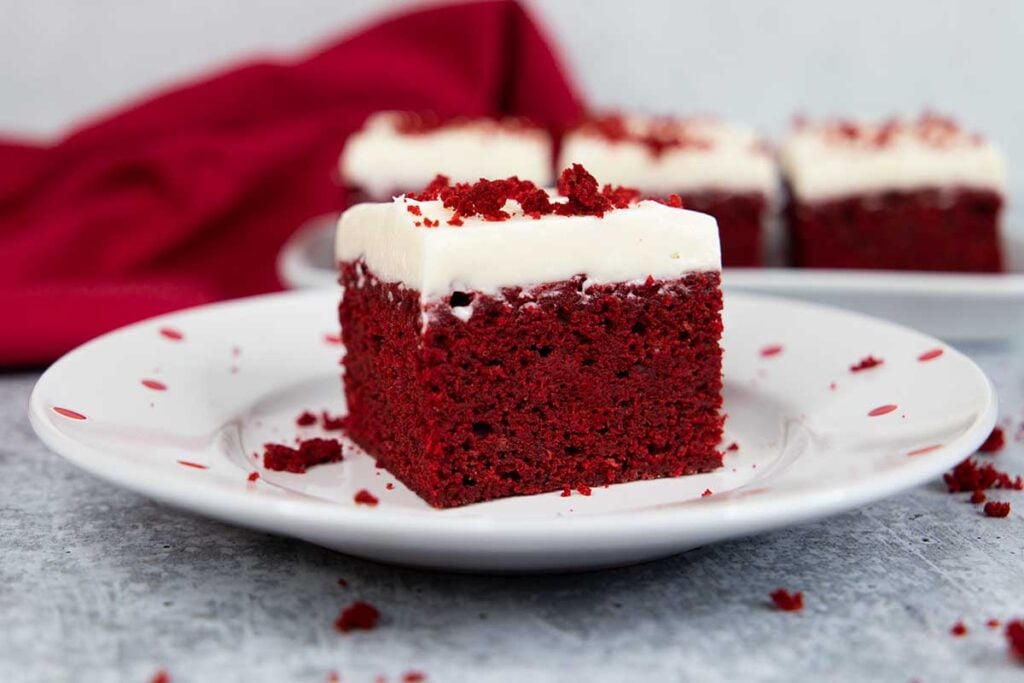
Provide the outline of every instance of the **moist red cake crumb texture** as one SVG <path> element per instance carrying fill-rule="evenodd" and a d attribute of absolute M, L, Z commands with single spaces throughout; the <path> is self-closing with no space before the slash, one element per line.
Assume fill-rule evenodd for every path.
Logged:
<path fill-rule="evenodd" d="M 1008 643 L 1011 655 L 1024 663 L 1024 620 L 1016 619 L 1007 623 L 1004 633 Z"/>
<path fill-rule="evenodd" d="M 996 502 L 992 501 L 985 504 L 984 509 L 984 514 L 989 517 L 1004 518 L 1010 514 L 1011 506 L 1009 502 Z"/>
<path fill-rule="evenodd" d="M 987 498 L 986 494 L 982 490 L 977 490 L 972 493 L 970 500 L 971 503 L 977 505 L 986 502 Z"/>
<path fill-rule="evenodd" d="M 259 478 L 259 473 L 254 471 L 249 474 L 247 478 L 247 481 L 252 482 L 256 482 Z"/>
<path fill-rule="evenodd" d="M 375 628 L 380 618 L 380 612 L 371 604 L 361 601 L 356 601 L 343 609 L 336 620 L 334 625 L 337 631 L 345 633 L 355 630 L 371 630 Z"/>
<path fill-rule="evenodd" d="M 964 636 L 968 633 L 968 629 L 962 621 L 958 621 L 951 627 L 950 632 L 953 636 L 958 637 Z"/>
<path fill-rule="evenodd" d="M 344 361 L 349 436 L 407 486 L 435 507 L 449 507 L 509 496 L 559 490 L 566 484 L 594 486 L 710 471 L 722 465 L 721 362 L 721 292 L 718 272 L 697 273 L 675 280 L 584 287 L 584 276 L 527 290 L 508 288 L 499 297 L 458 291 L 444 301 L 421 304 L 419 293 L 398 284 L 380 282 L 362 261 L 341 263 L 341 281 L 346 290 L 339 311 L 346 349 Z M 453 309 L 472 304 L 474 314 L 466 321 L 457 318 Z M 424 330 L 421 314 L 431 322 Z"/>
<path fill-rule="evenodd" d="M 999 470 L 989 463 L 978 465 L 977 461 L 969 458 L 958 465 L 949 473 L 943 475 L 949 493 L 970 492 L 994 489 L 1024 490 L 1024 481 L 1020 476 L 1012 477 L 1008 474 Z"/>
<path fill-rule="evenodd" d="M 303 473 L 310 467 L 317 465 L 341 461 L 343 457 L 341 444 L 336 440 L 315 438 L 300 441 L 296 449 L 285 445 L 269 443 L 264 445 L 264 467 L 270 470 L 297 473 Z"/>
<path fill-rule="evenodd" d="M 804 605 L 802 592 L 790 592 L 783 588 L 779 588 L 771 593 L 770 596 L 775 607 L 782 611 L 799 611 L 803 609 Z"/>
<path fill-rule="evenodd" d="M 996 426 L 978 450 L 984 453 L 995 453 L 1001 451 L 1005 445 L 1005 437 L 1003 428 Z"/>
<path fill-rule="evenodd" d="M 296 418 L 296 424 L 301 427 L 310 426 L 317 423 L 317 416 L 309 411 L 305 411 Z"/>
<path fill-rule="evenodd" d="M 999 215 L 1003 201 L 998 193 L 981 189 L 959 188 L 954 190 L 936 190 L 898 191 L 826 200 L 812 203 L 788 202 L 786 213 L 790 229 L 791 253 L 794 264 L 802 267 L 974 272 L 997 272 L 1002 270 L 998 231 Z"/>

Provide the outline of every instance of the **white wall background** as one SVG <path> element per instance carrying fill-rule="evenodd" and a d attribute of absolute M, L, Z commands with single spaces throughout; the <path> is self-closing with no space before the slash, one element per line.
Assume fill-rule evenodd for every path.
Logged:
<path fill-rule="evenodd" d="M 931 107 L 951 114 L 1000 143 L 1008 153 L 1012 196 L 1024 196 L 1024 99 L 1021 70 L 1024 65 L 1024 1 L 1018 0 L 588 0 L 526 0 L 560 46 L 584 93 L 596 104 L 638 107 L 646 110 L 715 113 L 751 122 L 770 135 L 782 131 L 793 113 L 882 115 Z M 254 52 L 291 52 L 353 28 L 384 11 L 415 3 L 397 0 L 0 0 L 0 132 L 53 136 L 77 120 L 164 83 Z"/>

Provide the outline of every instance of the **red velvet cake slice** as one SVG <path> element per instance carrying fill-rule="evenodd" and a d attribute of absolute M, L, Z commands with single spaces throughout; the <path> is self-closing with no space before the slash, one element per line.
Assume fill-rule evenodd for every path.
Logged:
<path fill-rule="evenodd" d="M 553 146 L 550 133 L 522 118 L 444 118 L 428 113 L 386 111 L 374 114 L 346 142 L 339 164 L 341 178 L 349 192 L 349 205 L 364 201 L 389 201 L 392 197 L 424 188 L 439 172 L 455 182 L 474 182 L 481 178 L 515 176 L 546 186 L 552 185 Z"/>
<path fill-rule="evenodd" d="M 774 161 L 767 145 L 748 128 L 712 119 L 692 118 L 683 119 L 612 115 L 590 117 L 567 134 L 562 145 L 559 167 L 580 163 L 604 181 L 638 188 L 645 193 L 657 195 L 679 194 L 686 208 L 710 214 L 716 218 L 721 232 L 722 259 L 725 266 L 756 266 L 761 264 L 763 233 L 769 205 L 776 195 L 778 182 Z"/>
<path fill-rule="evenodd" d="M 705 472 L 721 466 L 722 405 L 720 251 L 714 218 L 654 201 L 637 201 L 637 191 L 599 185 L 578 165 L 562 174 L 557 195 L 515 178 L 453 185 L 440 177 L 423 193 L 350 208 L 340 219 L 336 244 L 344 294 L 340 305 L 349 436 L 431 506 L 447 507 L 517 495 Z"/>
<path fill-rule="evenodd" d="M 832 121 L 816 124 L 798 122 L 779 152 L 790 199 L 786 209 L 794 265 L 805 267 L 990 272 L 1002 270 L 998 227 L 1004 195 L 1003 159 L 993 145 L 978 136 L 963 131 L 955 122 L 931 114 L 912 121 L 895 119 L 878 123 Z"/>

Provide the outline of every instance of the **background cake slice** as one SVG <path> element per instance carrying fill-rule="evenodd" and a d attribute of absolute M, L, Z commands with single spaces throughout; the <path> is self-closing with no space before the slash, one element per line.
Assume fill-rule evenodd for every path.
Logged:
<path fill-rule="evenodd" d="M 350 208 L 340 219 L 336 244 L 344 293 L 340 306 L 349 435 L 399 479 L 433 506 L 447 507 L 507 496 L 704 472 L 721 466 L 722 413 L 720 251 L 714 218 L 653 201 L 637 201 L 637 191 L 599 185 L 578 165 L 561 176 L 558 197 L 518 179 L 453 185 L 441 178 L 423 193 Z"/>
<path fill-rule="evenodd" d="M 349 205 L 364 201 L 386 201 L 395 196 L 423 188 L 439 173 L 456 182 L 474 182 L 482 178 L 498 178 L 514 176 L 545 186 L 553 184 L 553 146 L 549 132 L 521 118 L 443 118 L 427 113 L 384 111 L 373 115 L 347 140 L 339 162 L 341 179 L 349 192 Z"/>
<path fill-rule="evenodd" d="M 613 114 L 588 118 L 565 136 L 560 154 L 559 167 L 563 168 L 579 162 L 603 181 L 634 187 L 649 195 L 679 194 L 686 208 L 714 215 L 720 227 L 723 263 L 727 266 L 755 266 L 761 264 L 764 226 L 770 204 L 777 191 L 777 175 L 774 161 L 767 145 L 750 129 L 714 119 L 629 116 Z"/>
<path fill-rule="evenodd" d="M 803 267 L 992 272 L 1002 270 L 998 228 L 1005 195 L 1003 161 L 997 149 L 982 137 L 965 132 L 953 120 L 928 114 L 916 120 L 891 119 L 883 122 L 830 121 L 822 123 L 798 122 L 779 151 L 790 199 L 786 211 L 793 262 Z"/>

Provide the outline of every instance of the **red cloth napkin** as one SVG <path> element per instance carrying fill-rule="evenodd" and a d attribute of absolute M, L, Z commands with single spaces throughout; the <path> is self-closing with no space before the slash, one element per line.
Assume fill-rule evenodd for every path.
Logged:
<path fill-rule="evenodd" d="M 257 60 L 162 94 L 80 128 L 50 147 L 0 139 L 0 366 L 45 362 L 103 331 L 156 314 L 209 301 L 279 289 L 273 265 L 283 242 L 305 219 L 343 207 L 344 194 L 331 178 L 344 140 L 371 112 L 381 109 L 433 110 L 443 115 L 523 115 L 557 128 L 579 115 L 579 102 L 543 35 L 516 1 L 494 1 L 430 8 L 382 22 L 295 62 Z"/>

